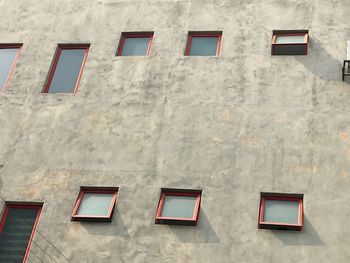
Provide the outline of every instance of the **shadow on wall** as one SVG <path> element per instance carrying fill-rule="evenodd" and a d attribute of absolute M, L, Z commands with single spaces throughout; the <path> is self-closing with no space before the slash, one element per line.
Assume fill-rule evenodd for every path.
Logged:
<path fill-rule="evenodd" d="M 323 48 L 321 44 L 318 40 L 314 38 L 309 38 L 309 52 L 307 56 L 296 56 L 297 61 L 304 65 L 304 67 L 314 74 L 316 76 L 323 80 L 330 81 L 341 80 L 342 63 L 333 57 L 328 51 Z"/>
<path fill-rule="evenodd" d="M 315 229 L 310 222 L 305 216 L 304 218 L 304 228 L 302 232 L 286 231 L 273 230 L 272 232 L 274 236 L 280 240 L 284 245 L 289 246 L 325 246 L 324 242 L 322 240 Z"/>
<path fill-rule="evenodd" d="M 124 223 L 120 214 L 117 207 L 116 207 L 114 211 L 112 222 L 80 222 L 82 226 L 83 226 L 90 235 L 95 235 L 102 236 L 100 235 L 109 236 L 117 236 L 127 238 L 129 238 L 129 235 L 128 230 Z"/>
<path fill-rule="evenodd" d="M 173 233 L 181 242 L 186 243 L 219 243 L 220 241 L 215 231 L 209 221 L 205 213 L 204 213 L 202 209 L 200 212 L 199 219 L 197 226 L 191 227 L 193 226 L 177 226 L 173 225 L 169 226 L 170 229 Z"/>

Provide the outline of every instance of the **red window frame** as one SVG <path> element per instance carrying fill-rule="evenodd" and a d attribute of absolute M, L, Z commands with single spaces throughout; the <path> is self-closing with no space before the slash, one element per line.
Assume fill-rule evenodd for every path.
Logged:
<path fill-rule="evenodd" d="M 271 193 L 261 193 L 260 203 L 259 210 L 259 228 L 262 229 L 269 229 L 290 230 L 301 231 L 303 228 L 303 217 L 304 219 L 303 210 L 303 195 L 301 194 L 293 194 Z M 294 224 L 274 222 L 270 222 L 264 221 L 264 217 L 265 201 L 268 200 L 291 201 L 299 202 L 298 217 L 298 224 Z"/>
<path fill-rule="evenodd" d="M 23 45 L 24 44 L 21 43 L 17 44 L 0 44 L 0 49 L 18 49 L 17 53 L 13 62 L 9 73 L 6 81 L 3 87 L 0 87 L 1 91 L 1 92 L 5 92 L 7 89 L 10 82 L 10 80 L 16 65 L 20 55 Z"/>
<path fill-rule="evenodd" d="M 149 42 L 146 54 L 145 56 L 149 58 L 151 54 L 151 50 L 153 42 L 154 32 L 122 32 L 121 34 L 119 43 L 117 51 L 116 56 L 123 56 L 122 54 L 126 38 L 149 38 Z"/>
<path fill-rule="evenodd" d="M 35 233 L 39 220 L 42 210 L 43 205 L 42 203 L 38 204 L 31 203 L 25 204 L 27 203 L 14 203 L 10 202 L 12 203 L 5 203 L 5 205 L 0 223 L 0 235 L 1 235 L 4 225 L 5 225 L 8 213 L 10 208 L 31 209 L 38 209 L 37 215 L 33 226 L 31 235 L 30 236 L 26 250 L 23 259 L 23 263 L 26 263 L 30 250 L 31 245 L 33 241 Z"/>
<path fill-rule="evenodd" d="M 308 43 L 309 37 L 308 30 L 303 30 L 299 31 L 295 30 L 288 30 L 286 31 L 273 31 L 272 39 L 272 43 L 271 54 L 274 55 L 278 55 L 280 54 L 276 54 L 276 47 L 279 46 L 303 46 L 304 48 L 304 54 L 301 55 L 307 55 L 308 53 Z M 304 43 L 276 43 L 276 40 L 278 36 L 304 36 Z"/>
<path fill-rule="evenodd" d="M 199 217 L 200 208 L 202 191 L 200 190 L 194 190 L 176 189 L 162 188 L 160 197 L 157 208 L 155 219 L 155 223 L 158 224 L 167 224 L 172 225 L 170 224 L 185 225 L 197 225 L 197 224 Z M 161 214 L 166 196 L 186 196 L 197 197 L 196 202 L 194 210 L 193 217 L 191 218 L 167 217 L 162 217 Z"/>
<path fill-rule="evenodd" d="M 110 222 L 112 219 L 113 212 L 118 198 L 118 187 L 81 187 L 76 201 L 72 211 L 71 220 L 74 221 L 105 221 Z M 113 194 L 113 195 L 108 212 L 107 216 L 85 215 L 78 215 L 77 213 L 82 201 L 83 197 L 85 193 L 111 194 Z"/>
<path fill-rule="evenodd" d="M 218 38 L 216 54 L 215 56 L 219 56 L 221 51 L 222 32 L 223 31 L 215 32 L 206 32 L 208 31 L 202 32 L 196 32 L 190 31 L 188 34 L 186 46 L 185 51 L 185 56 L 191 56 L 190 51 L 191 51 L 192 39 L 194 37 L 216 37 Z"/>
<path fill-rule="evenodd" d="M 87 59 L 90 47 L 90 44 L 58 44 L 50 70 L 48 75 L 47 80 L 44 86 L 43 93 L 49 93 L 49 90 L 56 70 L 58 63 L 62 50 L 84 49 L 86 49 L 85 54 L 79 73 L 75 87 L 73 93 L 57 93 L 60 94 L 73 94 L 73 95 L 77 92 L 82 76 L 83 72 Z"/>

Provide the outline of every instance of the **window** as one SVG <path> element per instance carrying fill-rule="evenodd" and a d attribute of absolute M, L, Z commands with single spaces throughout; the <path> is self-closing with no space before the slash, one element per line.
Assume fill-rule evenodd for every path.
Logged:
<path fill-rule="evenodd" d="M 0 91 L 5 92 L 9 83 L 10 79 L 11 76 L 18 58 L 22 44 L 0 44 Z"/>
<path fill-rule="evenodd" d="M 173 189 L 163 188 L 161 194 L 156 214 L 156 218 L 155 223 L 157 224 L 192 225 L 196 225 L 198 220 L 199 213 L 201 200 L 201 190 L 191 190 Z"/>
<path fill-rule="evenodd" d="M 308 30 L 276 30 L 273 31 L 272 44 L 272 52 L 271 50 L 272 55 L 307 55 L 308 51 Z"/>
<path fill-rule="evenodd" d="M 76 93 L 80 80 L 82 76 L 84 65 L 86 61 L 89 48 L 89 45 L 77 45 L 73 44 L 69 45 L 63 45 L 59 44 L 57 49 L 49 75 L 44 89 L 44 93 Z"/>
<path fill-rule="evenodd" d="M 119 44 L 117 52 L 117 56 L 150 56 L 151 47 L 154 33 L 152 32 L 123 32 L 121 35 Z"/>
<path fill-rule="evenodd" d="M 261 197 L 259 215 L 259 228 L 264 229 L 271 229 L 292 230 L 301 231 L 303 226 L 303 195 L 299 194 L 287 194 L 265 193 L 261 193 Z"/>
<path fill-rule="evenodd" d="M 21 262 L 26 262 L 27 257 L 29 252 L 31 243 L 33 239 L 35 231 L 39 218 L 42 207 L 42 204 L 16 204 L 6 203 L 0 225 L 0 262 L 16 263 Z"/>
<path fill-rule="evenodd" d="M 342 70 L 342 80 L 345 81 L 345 77 L 349 77 L 350 75 L 350 60 L 344 60 Z"/>
<path fill-rule="evenodd" d="M 222 32 L 189 32 L 185 52 L 185 56 L 218 56 L 220 53 L 221 40 L 222 36 Z"/>
<path fill-rule="evenodd" d="M 111 222 L 112 216 L 117 198 L 118 188 L 113 187 L 104 188 L 106 187 L 81 187 L 77 200 L 72 213 L 72 221 L 106 221 Z"/>

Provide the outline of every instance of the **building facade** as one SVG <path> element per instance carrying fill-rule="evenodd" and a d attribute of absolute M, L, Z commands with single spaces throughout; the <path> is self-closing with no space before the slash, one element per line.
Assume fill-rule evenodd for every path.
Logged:
<path fill-rule="evenodd" d="M 243 1 L 221 0 L 140 0 L 136 1 L 110 0 L 12 1 L 0 0 L 1 44 L 21 44 L 16 63 L 5 89 L 0 95 L 0 187 L 2 219 L 7 206 L 38 205 L 42 208 L 26 258 L 26 262 L 101 263 L 105 262 L 162 263 L 188 262 L 251 263 L 269 262 L 346 263 L 350 260 L 350 88 L 349 82 L 343 82 L 341 73 L 350 34 L 350 2 L 342 0 L 247 0 Z M 260 196 L 262 192 L 303 194 L 304 218 L 302 231 L 258 229 Z M 194 226 L 154 224 L 161 188 L 197 189 L 202 191 L 198 224 Z M 73 93 L 50 93 L 48 81 L 60 44 L 89 47 L 80 81 Z M 72 213 L 81 187 L 107 187 L 117 189 L 118 195 L 111 222 L 92 222 L 72 221 Z M 302 30 L 308 30 L 308 54 L 299 56 L 271 56 L 273 30 Z M 186 56 L 189 32 L 221 32 L 219 52 L 208 56 Z M 122 32 L 153 32 L 152 44 L 146 56 L 123 56 L 119 51 Z"/>

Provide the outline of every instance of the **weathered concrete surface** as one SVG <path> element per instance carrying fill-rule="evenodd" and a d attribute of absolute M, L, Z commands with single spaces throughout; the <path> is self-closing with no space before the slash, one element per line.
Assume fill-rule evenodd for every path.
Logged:
<path fill-rule="evenodd" d="M 350 258 L 350 84 L 341 82 L 341 64 L 346 55 L 346 47 L 350 34 L 350 0 L 210 0 L 174 1 L 52 0 L 0 0 L 0 15 L 1 43 L 24 42 L 23 50 L 7 91 L 0 95 L 0 187 L 0 195 L 11 201 L 45 201 L 38 228 L 47 240 L 36 234 L 30 257 L 31 262 L 53 262 L 38 246 L 58 262 L 67 262 L 47 241 L 53 244 L 74 263 L 131 262 L 139 263 L 150 262 L 290 263 L 295 262 L 322 263 L 347 263 Z M 305 230 L 300 233 L 257 230 L 259 195 L 261 191 L 305 193 Z M 57 43 L 91 43 L 91 49 L 77 95 L 41 94 Z M 154 216 L 160 187 L 203 188 L 203 199 L 199 225 L 195 228 L 154 225 Z M 69 219 L 80 185 L 120 186 L 120 194 L 112 224 L 76 223 Z M 271 32 L 275 29 L 310 29 L 310 55 L 302 57 L 271 57 L 270 52 Z M 221 57 L 183 57 L 188 30 L 224 30 Z M 121 31 L 156 31 L 150 59 L 114 57 Z"/>

